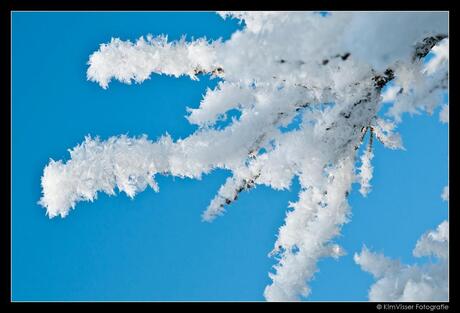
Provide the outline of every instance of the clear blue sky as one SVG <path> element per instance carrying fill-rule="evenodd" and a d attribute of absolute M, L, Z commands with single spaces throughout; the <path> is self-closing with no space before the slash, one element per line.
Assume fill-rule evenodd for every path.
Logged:
<path fill-rule="evenodd" d="M 263 300 L 263 290 L 270 281 L 267 274 L 276 261 L 267 257 L 273 246 L 278 228 L 282 225 L 288 201 L 297 200 L 298 182 L 289 191 L 279 192 L 260 186 L 244 194 L 229 208 L 228 213 L 211 224 L 201 222 L 200 215 L 228 175 L 226 171 L 216 171 L 199 181 L 158 176 L 160 194 L 148 189 L 132 200 L 123 194 L 113 197 L 101 194 L 95 203 L 81 202 L 65 219 L 57 218 L 50 220 L 37 202 L 41 195 L 40 178 L 49 158 L 68 160 L 68 149 L 83 141 L 85 134 L 98 135 L 103 139 L 119 134 L 140 135 L 146 133 L 152 140 L 167 132 L 175 139 L 185 137 L 196 129 L 185 120 L 186 106 L 197 107 L 206 88 L 215 86 L 218 81 L 205 78 L 199 82 L 156 75 L 141 85 L 126 85 L 115 82 L 106 90 L 85 80 L 88 56 L 112 37 L 134 40 L 145 34 L 168 34 L 170 39 L 178 39 L 183 33 L 190 37 L 225 38 L 242 25 L 233 20 L 224 21 L 214 13 L 14 13 L 12 21 L 13 91 L 12 118 L 12 298 L 18 300 Z M 448 125 L 439 123 L 437 110 L 434 115 L 405 116 L 400 129 L 407 151 L 392 151 L 375 144 L 373 191 L 364 199 L 355 188 L 350 197 L 353 215 L 338 241 L 349 253 L 338 260 L 328 259 L 319 262 L 320 271 L 311 283 L 312 293 L 308 300 L 366 300 L 372 277 L 353 262 L 353 253 L 359 251 L 363 245 L 407 263 L 429 261 L 415 258 L 410 254 L 419 236 L 447 218 L 447 205 L 439 196 L 447 183 L 448 145 Z"/>

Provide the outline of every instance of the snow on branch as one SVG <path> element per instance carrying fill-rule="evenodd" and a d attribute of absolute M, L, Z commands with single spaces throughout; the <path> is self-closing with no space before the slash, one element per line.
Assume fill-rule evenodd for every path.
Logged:
<path fill-rule="evenodd" d="M 360 254 L 355 253 L 354 258 L 355 263 L 359 265 L 361 269 L 372 274 L 377 281 L 372 285 L 369 291 L 369 301 L 376 301 L 449 301 L 448 273 L 449 235 L 449 222 L 445 220 L 437 226 L 436 230 L 431 230 L 422 235 L 417 242 L 412 252 L 415 257 L 430 257 L 430 263 L 419 265 L 406 265 L 386 257 L 380 253 L 374 253 L 370 251 L 364 246 Z M 448 185 L 443 190 L 442 197 L 445 201 L 449 201 L 445 198 L 446 188 L 448 194 Z"/>
<path fill-rule="evenodd" d="M 402 264 L 398 261 L 389 259 L 382 254 L 374 253 L 364 247 L 360 254 L 354 254 L 354 261 L 365 271 L 371 273 L 377 280 L 371 287 L 369 293 L 369 301 L 418 301 L 448 301 L 448 253 L 449 231 L 449 224 L 446 220 L 439 225 L 435 231 L 431 231 L 425 234 L 419 239 L 413 252 L 414 256 L 418 257 L 434 255 L 437 259 L 437 262 L 423 265 L 406 265 Z"/>
<path fill-rule="evenodd" d="M 425 111 L 432 115 L 435 108 L 443 103 L 443 94 L 448 86 L 448 77 L 449 39 L 442 35 L 432 37 L 428 37 L 425 41 L 425 46 L 416 45 L 420 51 L 416 54 L 425 56 L 431 51 L 434 56 L 425 64 L 418 62 L 411 64 L 401 62 L 395 68 L 397 78 L 393 89 L 398 89 L 398 92 L 390 96 L 384 95 L 386 98 L 394 103 L 390 108 L 387 115 L 399 123 L 402 119 L 403 113 L 417 114 L 421 111 Z M 426 50 L 430 46 L 433 50 Z M 445 117 L 445 112 L 442 117 Z"/>
<path fill-rule="evenodd" d="M 113 77 L 123 83 L 130 84 L 133 79 L 136 83 L 140 83 L 149 78 L 152 73 L 171 75 L 177 77 L 183 75 L 187 75 L 196 80 L 196 75 L 204 73 L 211 73 L 217 75 L 222 74 L 222 69 L 216 63 L 215 49 L 220 45 L 219 41 L 209 43 L 206 39 L 202 38 L 191 42 L 186 42 L 184 37 L 180 41 L 168 42 L 167 37 L 163 36 L 153 37 L 150 34 L 145 40 L 143 36 L 134 43 L 114 38 L 107 44 L 101 44 L 99 50 L 93 53 L 88 61 L 89 67 L 87 71 L 87 76 L 89 80 L 99 83 L 105 90 Z"/>
<path fill-rule="evenodd" d="M 199 126 L 197 131 L 184 139 L 174 140 L 167 135 L 156 141 L 141 137 L 114 136 L 104 141 L 87 137 L 83 143 L 70 151 L 70 159 L 66 161 L 52 161 L 45 167 L 42 179 L 43 196 L 40 201 L 50 218 L 59 215 L 63 217 L 80 201 L 95 201 L 99 192 L 114 194 L 116 189 L 132 197 L 149 186 L 158 191 L 155 175 L 168 175 L 198 179 L 218 168 L 232 172 L 202 215 L 203 220 L 210 221 L 224 213 L 243 191 L 248 191 L 258 185 L 265 185 L 277 190 L 289 188 L 294 177 L 298 177 L 301 187 L 297 202 L 291 203 L 272 252 L 278 262 L 270 276 L 273 282 L 264 290 L 268 301 L 299 300 L 310 293 L 309 283 L 317 269 L 318 260 L 325 257 L 338 258 L 346 252 L 333 241 L 344 224 L 349 221 L 348 195 L 356 178 L 360 180 L 362 193 L 367 194 L 371 187 L 373 153 L 370 145 L 362 157 L 358 175 L 356 171 L 355 157 L 367 132 L 391 149 L 402 148 L 402 139 L 394 131 L 402 113 L 423 108 L 431 112 L 439 102 L 439 92 L 446 90 L 448 53 L 447 14 L 440 12 L 334 12 L 325 16 L 312 12 L 220 12 L 222 17 L 234 17 L 244 21 L 244 27 L 233 34 L 230 39 L 210 42 L 205 39 L 170 41 L 164 36 L 141 38 L 135 42 L 112 39 L 91 55 L 88 62 L 87 78 L 106 89 L 113 78 L 123 83 L 141 83 L 153 73 L 196 78 L 200 74 L 210 74 L 221 79 L 216 88 L 208 89 L 197 107 L 188 109 L 188 121 Z M 382 108 L 382 99 L 394 102 L 387 120 L 377 117 Z M 422 59 L 432 50 L 437 58 L 423 66 Z M 399 88 L 386 95 L 390 81 Z M 233 109 L 240 114 L 229 121 L 227 115 Z M 223 127 L 218 126 L 218 121 L 227 121 Z"/>
<path fill-rule="evenodd" d="M 373 139 L 373 132 L 371 129 L 368 148 L 365 151 L 361 157 L 361 167 L 359 168 L 360 188 L 360 192 L 364 197 L 369 193 L 371 188 L 370 181 L 373 175 L 373 168 L 371 162 L 374 156 L 372 149 Z"/>
<path fill-rule="evenodd" d="M 226 183 L 222 185 L 214 199 L 212 200 L 207 209 L 202 216 L 204 220 L 210 222 L 215 219 L 218 215 L 222 215 L 225 210 L 224 207 L 230 204 L 238 199 L 239 194 L 243 191 L 249 190 L 255 186 L 255 180 L 259 177 L 260 173 L 255 175 L 252 175 L 247 178 L 239 178 L 231 177 L 227 179 Z"/>
<path fill-rule="evenodd" d="M 354 178 L 352 159 L 348 158 L 340 162 L 337 166 L 326 171 L 321 179 L 322 187 L 314 187 L 301 191 L 298 202 L 289 204 L 293 210 L 288 212 L 285 219 L 285 224 L 280 228 L 278 238 L 275 244 L 275 248 L 271 254 L 279 256 L 279 262 L 275 267 L 276 273 L 269 273 L 273 283 L 266 287 L 264 294 L 268 301 L 295 301 L 300 300 L 300 296 L 308 296 L 310 289 L 305 282 L 311 280 L 317 269 L 317 259 L 328 256 L 338 257 L 344 254 L 343 249 L 337 245 L 331 246 L 331 240 L 339 234 L 341 226 L 348 221 L 349 207 L 347 200 L 347 196 Z"/>

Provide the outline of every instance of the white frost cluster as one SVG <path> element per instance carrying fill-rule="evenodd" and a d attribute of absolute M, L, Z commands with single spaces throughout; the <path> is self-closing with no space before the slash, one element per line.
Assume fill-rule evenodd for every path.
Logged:
<path fill-rule="evenodd" d="M 417 257 L 432 256 L 436 258 L 436 262 L 420 265 L 406 265 L 402 264 L 398 261 L 390 259 L 381 254 L 370 252 L 365 246 L 362 250 L 360 254 L 354 254 L 354 261 L 364 270 L 372 274 L 378 281 L 371 286 L 369 293 L 369 300 L 381 302 L 384 301 L 448 301 L 448 255 L 449 233 L 449 223 L 445 221 L 439 225 L 435 231 L 431 231 L 423 235 L 418 241 L 413 251 L 413 255 Z"/>
<path fill-rule="evenodd" d="M 384 96 L 385 101 L 394 101 L 387 114 L 400 123 L 403 113 L 417 114 L 423 111 L 432 114 L 436 107 L 440 106 L 443 102 L 443 94 L 448 86 L 448 57 L 449 41 L 447 37 L 432 49 L 434 55 L 430 61 L 426 64 L 419 62 L 409 66 L 400 62 L 395 68 L 397 76 L 396 81 L 396 85 L 389 89 Z M 444 106 L 440 116 L 441 121 L 448 120 L 448 105 L 446 112 L 446 107 Z M 399 92 L 394 93 L 395 89 Z"/>
<path fill-rule="evenodd" d="M 109 82 L 114 78 L 122 82 L 130 84 L 132 80 L 141 84 L 144 80 L 148 79 L 151 73 L 159 73 L 178 77 L 182 75 L 187 75 L 196 80 L 197 71 L 203 71 L 208 72 L 213 68 L 217 67 L 214 54 L 215 47 L 219 45 L 219 42 L 208 43 L 207 39 L 199 39 L 190 43 L 186 42 L 184 38 L 177 42 L 168 42 L 167 36 L 152 37 L 150 34 L 145 40 L 143 36 L 134 43 L 127 41 L 123 41 L 117 38 L 112 38 L 111 42 L 107 44 L 101 44 L 99 50 L 91 55 L 88 64 L 90 65 L 87 72 L 88 79 L 99 83 L 104 89 L 108 87 Z"/>
<path fill-rule="evenodd" d="M 449 224 L 446 220 L 437 227 L 436 231 L 430 231 L 422 236 L 417 243 L 415 248 L 413 252 L 414 256 L 419 257 L 433 255 L 439 258 L 446 259 L 448 258 L 448 252 L 449 230 Z"/>
<path fill-rule="evenodd" d="M 264 294 L 267 300 L 274 301 L 294 301 L 299 300 L 301 296 L 308 296 L 311 289 L 304 283 L 312 278 L 317 269 L 317 262 L 319 258 L 331 256 L 336 258 L 344 254 L 343 248 L 330 242 L 340 233 L 341 226 L 348 221 L 349 207 L 345 195 L 349 190 L 354 178 L 353 173 L 353 163 L 351 159 L 346 159 L 334 168 L 328 171 L 321 180 L 322 185 L 315 186 L 308 190 L 301 191 L 298 202 L 289 204 L 293 211 L 288 211 L 284 225 L 280 228 L 278 238 L 275 244 L 275 248 L 271 253 L 280 255 L 279 263 L 275 266 L 276 274 L 270 273 L 273 283 L 266 287 Z"/>
<path fill-rule="evenodd" d="M 382 119 L 377 117 L 373 126 L 374 133 L 378 139 L 382 142 L 384 146 L 390 149 L 404 149 L 403 143 L 400 134 L 395 132 L 395 129 L 397 125 L 396 123 L 391 121 Z"/>
<path fill-rule="evenodd" d="M 443 190 L 443 192 L 441 196 L 441 198 L 445 201 L 449 201 L 449 186 L 445 186 Z"/>
<path fill-rule="evenodd" d="M 448 104 L 444 104 L 440 112 L 439 117 L 440 121 L 444 123 L 449 123 L 449 106 Z"/>
<path fill-rule="evenodd" d="M 432 48 L 431 53 L 433 53 L 433 58 L 429 60 L 429 61 L 426 65 L 424 71 L 428 74 L 430 75 L 436 72 L 440 68 L 443 66 L 448 66 L 449 54 L 449 40 L 450 39 L 446 38 L 437 45 Z"/>
<path fill-rule="evenodd" d="M 87 77 L 105 89 L 113 79 L 126 83 L 141 83 L 155 73 L 176 76 L 187 75 L 193 79 L 205 74 L 222 79 L 214 90 L 208 89 L 198 107 L 188 109 L 188 121 L 198 126 L 198 130 L 186 138 L 175 141 L 167 135 L 154 142 L 145 136 L 138 138 L 116 136 L 104 141 L 87 137 L 83 143 L 72 150 L 68 161 L 51 161 L 45 168 L 42 179 L 43 195 L 39 203 L 47 209 L 48 217 L 66 216 L 78 201 L 94 201 L 99 191 L 114 195 L 116 188 L 131 197 L 149 186 L 156 190 L 155 175 L 168 175 L 200 179 L 202 175 L 220 167 L 232 173 L 201 217 L 208 222 L 224 213 L 226 206 L 237 200 L 239 194 L 259 185 L 265 185 L 277 190 L 289 188 L 294 177 L 299 177 L 301 188 L 297 202 L 291 203 L 271 254 L 279 260 L 270 276 L 273 282 L 264 291 L 268 301 L 298 300 L 309 293 L 308 282 L 317 270 L 317 262 L 321 257 L 340 257 L 345 251 L 333 242 L 350 213 L 347 197 L 356 178 L 355 155 L 366 134 L 370 133 L 387 147 L 394 149 L 402 148 L 401 138 L 394 130 L 401 114 L 420 106 L 430 111 L 437 104 L 439 92 L 446 88 L 446 39 L 437 47 L 438 39 L 447 37 L 447 12 L 333 12 L 326 16 L 313 12 L 221 12 L 222 17 L 232 16 L 245 22 L 245 27 L 235 32 L 229 40 L 209 41 L 203 38 L 188 42 L 184 39 L 170 42 L 165 36 L 141 38 L 134 42 L 114 38 L 90 56 Z M 382 106 L 381 89 L 392 79 L 400 89 L 385 98 L 395 102 L 388 119 L 376 118 Z M 360 170 L 361 193 L 366 194 L 370 189 L 372 151 L 363 155 Z M 425 71 L 420 61 L 434 45 L 439 61 L 431 61 Z M 216 127 L 216 122 L 226 120 L 230 110 L 237 110 L 240 114 L 222 127 Z M 301 121 L 297 127 L 288 128 L 295 119 Z"/>
<path fill-rule="evenodd" d="M 361 158 L 361 167 L 359 168 L 360 172 L 359 171 L 360 185 L 360 190 L 359 190 L 362 195 L 365 196 L 370 192 L 371 188 L 370 180 L 372 179 L 373 173 L 373 167 L 371 163 L 372 160 L 374 156 L 373 152 L 369 149 L 367 149 L 364 153 Z"/>
<path fill-rule="evenodd" d="M 371 287 L 369 291 L 369 301 L 385 301 L 449 301 L 448 273 L 449 237 L 449 223 L 446 219 L 434 230 L 429 231 L 422 235 L 416 244 L 412 252 L 415 257 L 434 257 L 435 261 L 430 258 L 430 263 L 422 265 L 403 265 L 398 261 L 389 259 L 382 254 L 371 252 L 364 246 L 360 254 L 355 253 L 354 258 L 355 262 L 360 265 L 361 269 L 372 274 L 377 280 Z M 442 198 L 448 202 L 448 185 L 443 189 Z"/>

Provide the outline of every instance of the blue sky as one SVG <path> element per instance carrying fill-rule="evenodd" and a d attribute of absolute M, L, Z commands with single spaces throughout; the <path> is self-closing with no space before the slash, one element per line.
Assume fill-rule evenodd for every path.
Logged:
<path fill-rule="evenodd" d="M 90 54 L 112 37 L 134 40 L 145 34 L 166 34 L 173 40 L 186 33 L 187 38 L 205 36 L 210 39 L 225 38 L 241 26 L 234 20 L 224 20 L 214 13 L 100 13 L 13 13 L 12 24 L 13 85 L 12 126 L 12 298 L 17 301 L 30 300 L 263 300 L 263 290 L 270 280 L 267 274 L 276 261 L 267 257 L 273 246 L 278 228 L 282 225 L 288 201 L 296 201 L 299 187 L 295 181 L 290 191 L 279 192 L 260 186 L 241 195 L 224 216 L 210 224 L 201 222 L 200 216 L 229 173 L 220 170 L 206 176 L 201 181 L 157 176 L 160 194 L 148 189 L 132 200 L 123 194 L 113 197 L 101 194 L 95 203 L 82 202 L 65 218 L 48 219 L 43 208 L 36 204 L 41 195 L 40 176 L 49 159 L 68 159 L 68 149 L 83 141 L 85 134 L 98 135 L 103 139 L 120 134 L 135 136 L 145 134 L 154 139 L 167 132 L 175 139 L 186 137 L 196 129 L 185 120 L 186 107 L 197 107 L 206 88 L 215 86 L 217 81 L 204 78 L 199 81 L 155 75 L 141 85 L 126 85 L 115 82 L 106 90 L 86 80 L 87 61 Z M 440 196 L 448 178 L 448 126 L 439 122 L 437 109 L 434 115 L 405 116 L 400 128 L 406 151 L 385 149 L 379 142 L 375 146 L 373 191 L 364 199 L 355 188 L 350 195 L 353 216 L 337 240 L 349 253 L 338 260 L 328 259 L 320 261 L 319 270 L 311 284 L 312 292 L 308 300 L 323 301 L 365 301 L 373 279 L 353 262 L 353 253 L 361 250 L 362 245 L 407 263 L 428 262 L 426 258 L 419 259 L 412 257 L 412 250 L 421 234 L 447 218 L 447 205 Z"/>

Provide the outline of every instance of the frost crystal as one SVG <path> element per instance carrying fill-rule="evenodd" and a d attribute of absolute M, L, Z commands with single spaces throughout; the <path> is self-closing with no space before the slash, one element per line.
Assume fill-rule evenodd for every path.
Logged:
<path fill-rule="evenodd" d="M 245 21 L 244 29 L 235 32 L 229 40 L 208 41 L 204 38 L 188 42 L 184 39 L 171 42 L 164 36 L 141 38 L 134 42 L 114 38 L 92 54 L 88 62 L 87 78 L 106 89 L 112 80 L 141 83 L 153 74 L 186 75 L 196 80 L 201 75 L 210 75 L 221 80 L 214 90 L 208 89 L 198 108 L 189 109 L 188 122 L 198 125 L 199 129 L 185 139 L 174 141 L 167 135 L 154 142 L 145 137 L 135 138 L 116 136 L 104 141 L 89 137 L 80 145 L 71 150 L 69 161 L 52 161 L 46 166 L 42 179 L 43 196 L 40 201 L 50 217 L 67 215 L 78 201 L 94 201 L 99 191 L 114 195 L 116 188 L 132 197 L 149 186 L 158 191 L 155 175 L 197 178 L 218 168 L 229 170 L 231 174 L 201 217 L 208 222 L 225 212 L 225 208 L 237 199 L 239 193 L 262 184 L 279 190 L 289 188 L 294 177 L 300 178 L 301 190 L 297 201 L 291 204 L 271 254 L 277 256 L 278 262 L 270 276 L 273 281 L 265 290 L 265 298 L 270 301 L 297 300 L 309 294 L 308 282 L 316 272 L 318 259 L 330 256 L 338 258 L 345 251 L 332 242 L 349 218 L 350 210 L 347 197 L 356 178 L 355 156 L 366 134 L 379 140 L 390 149 L 402 148 L 401 138 L 393 131 L 405 112 L 433 111 L 440 102 L 440 96 L 447 86 L 448 41 L 447 34 L 447 12 L 334 12 L 325 16 L 314 12 L 220 12 L 223 18 L 230 16 Z M 358 175 L 362 194 L 370 191 L 373 152 L 369 149 L 362 157 Z M 214 125 L 232 109 L 242 113 L 221 130 Z M 377 117 L 384 102 L 393 102 L 386 120 Z M 377 257 L 388 271 L 399 271 L 400 265 Z M 298 128 L 287 131 L 280 131 L 296 118 L 301 120 Z M 436 57 L 424 67 L 421 61 L 432 49 Z M 365 251 L 357 259 L 366 267 L 365 258 L 376 258 Z M 382 96 L 382 90 L 392 81 L 396 87 Z M 378 277 L 382 274 L 371 269 Z"/>

